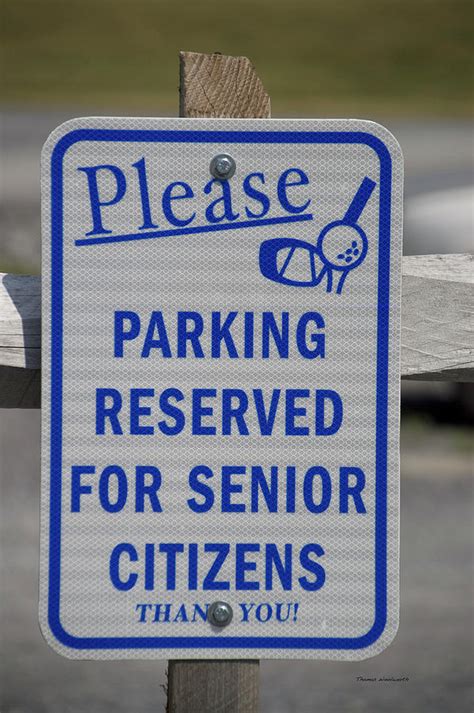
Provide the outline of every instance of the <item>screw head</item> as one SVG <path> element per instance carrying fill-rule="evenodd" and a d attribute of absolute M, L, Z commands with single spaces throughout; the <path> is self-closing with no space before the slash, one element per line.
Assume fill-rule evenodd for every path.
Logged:
<path fill-rule="evenodd" d="M 236 167 L 234 159 L 229 154 L 219 154 L 212 159 L 210 166 L 210 171 L 213 176 L 219 180 L 228 180 L 234 175 Z"/>
<path fill-rule="evenodd" d="M 208 620 L 213 626 L 220 627 L 228 626 L 232 620 L 233 616 L 233 612 L 232 608 L 227 602 L 217 601 L 210 605 L 207 616 Z"/>

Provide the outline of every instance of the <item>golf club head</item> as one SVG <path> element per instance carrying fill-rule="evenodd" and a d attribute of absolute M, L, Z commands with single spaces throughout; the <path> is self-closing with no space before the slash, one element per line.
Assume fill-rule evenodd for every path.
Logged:
<path fill-rule="evenodd" d="M 318 285 L 324 277 L 325 267 L 319 256 L 315 245 L 302 240 L 290 238 L 275 238 L 263 242 L 260 247 L 259 264 L 262 275 L 268 279 L 281 284 L 300 287 L 312 287 Z"/>

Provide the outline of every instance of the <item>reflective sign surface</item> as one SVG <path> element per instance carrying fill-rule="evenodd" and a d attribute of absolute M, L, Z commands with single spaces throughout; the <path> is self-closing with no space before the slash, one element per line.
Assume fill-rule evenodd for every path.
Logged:
<path fill-rule="evenodd" d="M 87 658 L 364 658 L 379 653 L 394 637 L 398 620 L 399 361 L 402 162 L 398 144 L 384 128 L 371 122 L 344 120 L 208 120 L 89 118 L 66 123 L 53 132 L 43 151 L 43 452 L 40 622 L 48 643 L 65 656 Z M 209 166 L 223 154 L 236 169 L 229 179 L 212 176 Z"/>

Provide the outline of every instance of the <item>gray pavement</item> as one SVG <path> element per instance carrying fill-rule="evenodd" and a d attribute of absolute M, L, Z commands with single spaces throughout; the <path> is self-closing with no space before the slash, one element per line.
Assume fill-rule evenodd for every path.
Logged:
<path fill-rule="evenodd" d="M 379 657 L 356 663 L 292 661 L 266 661 L 261 664 L 261 713 L 413 713 L 470 713 L 473 708 L 473 631 L 472 454 L 469 431 L 445 426 L 427 427 L 417 424 L 402 428 L 401 597 L 401 625 L 396 639 Z M 165 662 L 102 662 L 70 661 L 55 654 L 42 639 L 37 622 L 38 572 L 39 487 L 40 472 L 39 451 L 40 415 L 38 411 L 3 410 L 0 414 L 1 523 L 0 528 L 0 623 L 2 655 L 0 673 L 0 710 L 4 713 L 149 713 L 165 710 Z M 408 679 L 401 681 L 364 681 L 359 679 L 388 678 Z"/>

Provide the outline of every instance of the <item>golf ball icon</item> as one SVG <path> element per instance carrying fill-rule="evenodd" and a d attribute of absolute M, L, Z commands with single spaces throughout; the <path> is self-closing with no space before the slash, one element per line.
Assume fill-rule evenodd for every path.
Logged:
<path fill-rule="evenodd" d="M 363 230 L 356 224 L 351 225 L 338 221 L 325 226 L 318 239 L 316 251 L 327 268 L 328 292 L 332 291 L 333 270 L 341 273 L 336 290 L 337 294 L 341 293 L 344 282 L 350 270 L 359 266 L 366 257 L 368 246 L 368 240 Z"/>
<path fill-rule="evenodd" d="M 325 278 L 327 279 L 327 292 L 332 292 L 334 276 L 338 276 L 336 293 L 340 294 L 348 274 L 362 263 L 368 251 L 368 238 L 357 222 L 369 200 L 376 185 L 374 181 L 365 176 L 342 220 L 334 221 L 325 226 L 320 233 L 315 245 L 304 241 L 288 238 L 273 239 L 263 242 L 260 249 L 260 268 L 263 275 L 270 280 L 288 285 L 305 287 L 316 286 Z M 297 279 L 289 274 L 291 262 L 296 255 L 301 259 L 302 253 L 309 257 L 310 271 L 308 275 Z M 278 256 L 282 254 L 287 254 L 283 262 Z"/>
<path fill-rule="evenodd" d="M 346 270 L 355 268 L 362 262 L 366 255 L 368 244 L 367 238 L 364 232 L 357 226 L 344 225 L 338 222 L 328 225 L 321 233 L 318 240 L 317 250 L 324 263 L 329 267 L 336 270 Z"/>

